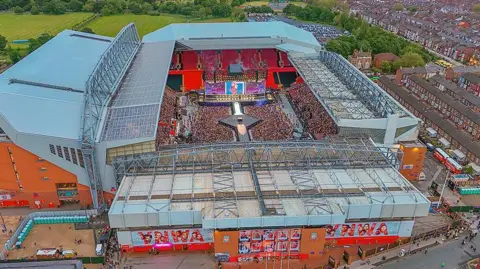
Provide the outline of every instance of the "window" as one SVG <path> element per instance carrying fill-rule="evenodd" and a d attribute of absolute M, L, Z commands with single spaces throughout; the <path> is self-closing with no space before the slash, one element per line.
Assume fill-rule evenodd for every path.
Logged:
<path fill-rule="evenodd" d="M 69 149 L 67 147 L 63 147 L 64 151 L 65 158 L 67 161 L 71 161 L 70 158 Z"/>
<path fill-rule="evenodd" d="M 47 170 L 47 168 L 43 167 L 41 167 L 40 170 L 42 172 L 46 172 Z"/>
<path fill-rule="evenodd" d="M 84 168 L 85 166 L 84 167 L 84 162 L 83 155 L 80 149 L 77 149 L 78 159 L 80 166 Z"/>
<path fill-rule="evenodd" d="M 72 161 L 74 164 L 78 164 L 77 162 L 77 158 L 76 153 L 74 148 L 70 148 L 70 150 Z"/>
<path fill-rule="evenodd" d="M 50 152 L 54 155 L 56 155 L 55 149 L 54 145 L 50 144 L 49 146 L 50 148 Z"/>
<path fill-rule="evenodd" d="M 58 156 L 62 158 L 63 158 L 63 155 L 61 146 L 56 145 L 58 146 L 56 146 Z"/>

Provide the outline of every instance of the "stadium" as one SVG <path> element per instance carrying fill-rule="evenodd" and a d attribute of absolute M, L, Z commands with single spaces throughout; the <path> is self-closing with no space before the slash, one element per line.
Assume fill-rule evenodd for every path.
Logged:
<path fill-rule="evenodd" d="M 431 203 L 398 172 L 402 154 L 391 147 L 399 141 L 416 139 L 418 119 L 339 55 L 325 51 L 311 33 L 281 22 L 250 22 L 241 23 L 172 24 L 139 38 L 135 25 L 130 23 L 114 38 L 66 30 L 0 75 L 0 172 L 1 206 L 43 208 L 75 203 L 103 211 L 109 208 L 110 226 L 118 230 L 118 239 L 124 251 L 147 251 L 151 249 L 215 249 L 218 260 L 246 260 L 272 252 L 304 258 L 320 255 L 327 243 L 352 244 L 393 243 L 411 235 L 414 217 L 427 215 Z"/>

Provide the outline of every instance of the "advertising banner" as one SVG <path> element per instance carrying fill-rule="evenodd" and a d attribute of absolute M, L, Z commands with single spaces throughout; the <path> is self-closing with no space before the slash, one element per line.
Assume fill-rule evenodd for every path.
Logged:
<path fill-rule="evenodd" d="M 213 230 L 209 229 L 176 229 L 174 230 L 159 230 L 139 231 L 135 231 L 131 232 L 133 246 L 163 245 L 188 244 L 194 244 L 209 243 L 213 242 Z"/>
<path fill-rule="evenodd" d="M 387 236 L 398 235 L 400 230 L 401 222 L 367 222 L 363 223 L 350 223 L 330 225 L 326 225 L 326 238 L 334 238 L 357 237 L 364 237 Z"/>
<path fill-rule="evenodd" d="M 301 229 L 267 229 L 263 230 L 239 230 L 239 254 L 247 254 L 279 252 L 298 252 L 300 249 Z"/>

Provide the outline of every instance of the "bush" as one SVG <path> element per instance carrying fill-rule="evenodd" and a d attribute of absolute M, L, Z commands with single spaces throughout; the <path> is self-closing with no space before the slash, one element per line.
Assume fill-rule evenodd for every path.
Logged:
<path fill-rule="evenodd" d="M 21 7 L 17 6 L 13 8 L 13 10 L 15 14 L 22 14 L 23 13 L 23 9 Z"/>
<path fill-rule="evenodd" d="M 153 16 L 160 16 L 160 12 L 156 11 L 150 11 L 146 14 L 148 15 Z"/>
<path fill-rule="evenodd" d="M 38 15 L 40 12 L 38 7 L 34 5 L 33 5 L 30 11 L 31 14 L 34 15 Z"/>

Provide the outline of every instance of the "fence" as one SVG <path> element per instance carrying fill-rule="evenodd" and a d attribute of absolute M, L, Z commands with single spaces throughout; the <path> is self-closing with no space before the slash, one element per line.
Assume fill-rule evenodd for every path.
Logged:
<path fill-rule="evenodd" d="M 15 246 L 18 237 L 23 229 L 27 224 L 29 220 L 32 220 L 37 217 L 51 217 L 74 216 L 87 216 L 87 217 L 98 214 L 97 210 L 91 209 L 93 210 L 86 210 L 64 211 L 58 211 L 40 212 L 36 212 L 28 214 L 21 222 L 9 240 L 5 243 L 4 247 L 0 252 L 0 257 L 2 260 L 6 258 L 6 254 L 8 250 Z"/>
<path fill-rule="evenodd" d="M 98 14 L 93 14 L 93 15 L 80 22 L 73 26 L 72 30 L 78 31 L 82 30 L 85 26 L 97 18 L 101 16 L 101 14 L 96 13 Z"/>
<path fill-rule="evenodd" d="M 98 256 L 100 257 L 79 257 L 71 260 L 81 260 L 83 264 L 100 264 L 104 262 L 105 260 L 106 259 L 102 256 Z M 7 260 L 0 260 L 0 263 L 18 263 L 27 262 L 31 262 L 34 260 L 22 259 L 11 259 Z M 60 259 L 44 259 L 45 260 L 35 260 L 38 261 L 42 262 L 55 261 L 60 261 Z M 70 260 L 68 259 L 61 259 L 62 260 Z"/>

